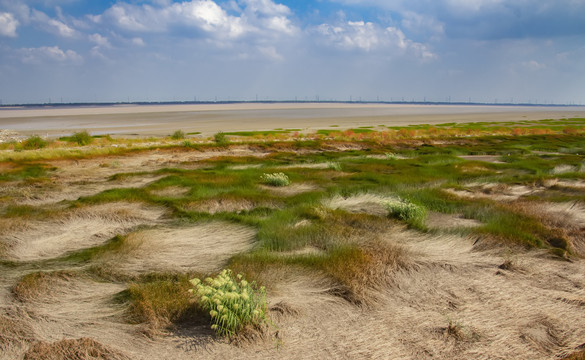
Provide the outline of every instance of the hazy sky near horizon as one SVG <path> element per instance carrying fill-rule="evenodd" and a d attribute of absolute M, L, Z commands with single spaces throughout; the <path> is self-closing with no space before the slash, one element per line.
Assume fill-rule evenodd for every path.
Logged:
<path fill-rule="evenodd" d="M 585 0 L 322 0 L 318 1 L 216 0 L 173 1 L 169 0 L 0 0 L 0 98 L 4 104 L 11 103 L 121 101 L 258 100 L 385 100 L 570 103 L 585 103 Z"/>

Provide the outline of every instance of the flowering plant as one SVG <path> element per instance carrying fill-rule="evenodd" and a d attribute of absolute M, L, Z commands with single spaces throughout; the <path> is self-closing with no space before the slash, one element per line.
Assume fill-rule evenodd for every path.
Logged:
<path fill-rule="evenodd" d="M 210 314 L 213 323 L 211 327 L 218 335 L 230 337 L 234 335 L 248 325 L 257 326 L 266 321 L 266 294 L 264 286 L 256 289 L 255 283 L 249 283 L 243 279 L 241 274 L 234 276 L 231 270 L 227 269 L 221 272 L 216 278 L 206 278 L 203 282 L 199 279 L 195 278 L 190 281 L 194 288 L 188 291 L 195 295 L 198 299 L 200 306 Z"/>

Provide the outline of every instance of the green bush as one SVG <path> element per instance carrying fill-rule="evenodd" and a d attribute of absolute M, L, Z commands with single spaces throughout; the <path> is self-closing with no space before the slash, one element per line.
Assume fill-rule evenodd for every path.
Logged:
<path fill-rule="evenodd" d="M 427 210 L 423 207 L 410 202 L 404 199 L 398 199 L 394 201 L 389 201 L 384 204 L 389 213 L 388 216 L 396 218 L 402 220 L 406 222 L 410 225 L 419 228 L 424 228 L 424 222 L 426 218 L 427 214 Z"/>
<path fill-rule="evenodd" d="M 224 146 L 229 144 L 229 140 L 226 135 L 226 134 L 220 131 L 214 135 L 214 140 L 217 145 Z"/>
<path fill-rule="evenodd" d="M 81 146 L 83 146 L 88 145 L 92 143 L 94 139 L 93 138 L 86 130 L 83 131 L 74 133 L 74 134 L 67 138 L 67 141 L 76 143 Z"/>
<path fill-rule="evenodd" d="M 185 133 L 181 130 L 176 130 L 171 136 L 172 139 L 177 140 L 184 139 L 185 137 Z"/>
<path fill-rule="evenodd" d="M 249 283 L 243 279 L 241 273 L 234 277 L 231 270 L 225 269 L 215 278 L 206 278 L 203 283 L 197 278 L 190 280 L 194 288 L 189 290 L 190 293 L 194 294 L 197 298 L 201 307 L 210 314 L 213 323 L 211 327 L 218 335 L 223 336 L 232 337 L 247 326 L 252 326 L 259 327 L 262 323 L 266 322 L 266 299 L 264 286 L 256 289 L 255 283 Z"/>
<path fill-rule="evenodd" d="M 48 141 L 44 139 L 37 135 L 32 135 L 24 141 L 22 145 L 24 149 L 29 150 L 36 149 L 40 149 L 45 147 L 48 145 Z"/>
<path fill-rule="evenodd" d="M 261 177 L 261 182 L 267 185 L 274 186 L 287 186 L 290 184 L 290 180 L 288 176 L 281 172 L 279 173 L 263 174 Z"/>

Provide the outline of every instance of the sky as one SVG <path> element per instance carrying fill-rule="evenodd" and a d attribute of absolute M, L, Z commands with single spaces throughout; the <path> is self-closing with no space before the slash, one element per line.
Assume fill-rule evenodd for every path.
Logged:
<path fill-rule="evenodd" d="M 201 0 L 183 1 L 161 0 L 0 0 L 0 101 L 4 104 L 78 102 L 309 100 L 364 101 L 426 101 L 585 104 L 585 0 L 320 0 L 316 1 L 230 0 Z"/>

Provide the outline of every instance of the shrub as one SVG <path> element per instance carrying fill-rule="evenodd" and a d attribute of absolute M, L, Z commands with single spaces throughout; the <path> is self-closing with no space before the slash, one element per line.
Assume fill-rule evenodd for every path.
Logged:
<path fill-rule="evenodd" d="M 177 140 L 184 139 L 185 137 L 185 133 L 181 130 L 176 130 L 171 136 L 172 139 Z"/>
<path fill-rule="evenodd" d="M 23 148 L 27 150 L 38 149 L 44 148 L 48 145 L 48 141 L 44 139 L 37 135 L 32 135 L 23 142 Z"/>
<path fill-rule="evenodd" d="M 290 184 L 290 180 L 288 176 L 285 174 L 281 172 L 282 173 L 276 173 L 266 174 L 266 173 L 261 176 L 261 182 L 267 185 L 274 186 L 287 186 Z"/>
<path fill-rule="evenodd" d="M 229 144 L 229 141 L 227 137 L 224 133 L 220 131 L 214 135 L 214 140 L 217 145 L 223 146 Z"/>
<path fill-rule="evenodd" d="M 255 289 L 255 283 L 249 283 L 243 279 L 241 273 L 234 277 L 231 270 L 225 269 L 215 278 L 206 278 L 203 283 L 197 278 L 192 279 L 191 282 L 194 287 L 188 291 L 196 296 L 203 310 L 209 311 L 213 324 L 210 326 L 218 335 L 223 336 L 232 337 L 247 326 L 253 326 L 258 327 L 266 321 L 266 307 L 265 290 L 263 286 L 259 289 Z"/>
<path fill-rule="evenodd" d="M 93 137 L 85 130 L 83 131 L 74 133 L 74 134 L 67 138 L 67 141 L 76 143 L 81 146 L 83 146 L 88 145 L 94 141 Z"/>
<path fill-rule="evenodd" d="M 394 201 L 389 201 L 384 204 L 386 208 L 389 212 L 389 216 L 392 217 L 397 218 L 406 222 L 410 225 L 415 227 L 422 228 L 424 227 L 424 220 L 426 219 L 427 213 L 426 209 L 423 207 L 415 204 L 403 199 L 398 199 Z"/>

